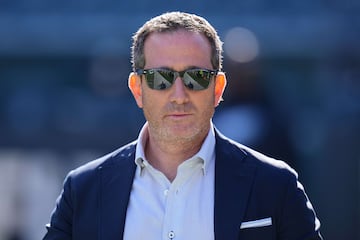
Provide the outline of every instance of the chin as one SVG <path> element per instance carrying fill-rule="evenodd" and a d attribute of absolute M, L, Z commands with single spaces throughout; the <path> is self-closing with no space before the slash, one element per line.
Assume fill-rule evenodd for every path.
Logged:
<path fill-rule="evenodd" d="M 188 141 L 196 138 L 202 131 L 201 132 L 198 128 L 190 127 L 186 128 L 180 127 L 178 128 L 172 128 L 169 132 L 169 137 L 180 140 L 181 139 Z"/>

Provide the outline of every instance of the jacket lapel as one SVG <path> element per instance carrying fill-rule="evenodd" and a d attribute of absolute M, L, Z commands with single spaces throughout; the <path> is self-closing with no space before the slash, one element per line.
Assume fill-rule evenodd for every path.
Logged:
<path fill-rule="evenodd" d="M 240 226 L 246 212 L 247 203 L 254 179 L 255 171 L 255 166 L 247 163 L 246 160 L 247 154 L 239 148 L 225 139 L 217 133 L 216 136 L 216 151 L 215 174 L 215 196 L 214 203 L 215 207 L 214 214 L 215 239 L 219 240 L 226 239 L 238 239 L 238 237 Z"/>
<path fill-rule="evenodd" d="M 100 186 L 99 207 L 99 239 L 110 240 L 115 240 L 123 239 L 123 235 L 124 229 L 126 212 L 136 167 L 134 160 L 135 150 L 134 145 L 128 149 L 117 154 L 112 157 L 115 159 L 112 159 L 98 169 L 99 173 Z"/>

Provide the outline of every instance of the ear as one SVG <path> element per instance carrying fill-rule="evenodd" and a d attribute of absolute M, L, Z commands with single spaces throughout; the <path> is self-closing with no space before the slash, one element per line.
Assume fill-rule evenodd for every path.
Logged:
<path fill-rule="evenodd" d="M 215 98 L 214 105 L 216 108 L 223 99 L 222 97 L 227 83 L 225 73 L 223 72 L 218 72 L 218 73 L 215 80 L 215 90 L 214 88 L 215 94 Z"/>
<path fill-rule="evenodd" d="M 139 108 L 142 108 L 142 96 L 141 81 L 140 76 L 136 74 L 133 72 L 132 71 L 129 75 L 128 82 L 128 86 L 135 99 L 136 102 Z"/>

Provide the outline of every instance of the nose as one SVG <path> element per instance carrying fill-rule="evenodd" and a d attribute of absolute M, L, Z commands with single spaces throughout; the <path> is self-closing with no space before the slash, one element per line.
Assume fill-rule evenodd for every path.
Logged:
<path fill-rule="evenodd" d="M 176 103 L 179 104 L 183 104 L 189 101 L 188 95 L 188 91 L 185 86 L 181 78 L 178 76 L 175 81 L 171 89 L 171 101 Z"/>

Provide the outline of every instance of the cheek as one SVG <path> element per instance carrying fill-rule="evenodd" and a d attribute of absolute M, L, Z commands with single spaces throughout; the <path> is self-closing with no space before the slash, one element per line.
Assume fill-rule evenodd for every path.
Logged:
<path fill-rule="evenodd" d="M 160 117 L 161 114 L 160 114 L 162 107 L 160 99 L 155 98 L 150 96 L 144 92 L 141 98 L 141 103 L 145 118 L 148 120 L 154 119 Z"/>
<path fill-rule="evenodd" d="M 213 114 L 214 114 L 215 108 L 214 104 L 215 100 L 214 96 L 206 98 L 206 100 L 198 100 L 197 102 L 202 104 L 199 105 L 198 103 L 197 108 L 199 112 L 200 110 L 201 117 L 205 120 L 209 119 L 207 118 L 212 118 Z"/>

